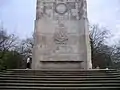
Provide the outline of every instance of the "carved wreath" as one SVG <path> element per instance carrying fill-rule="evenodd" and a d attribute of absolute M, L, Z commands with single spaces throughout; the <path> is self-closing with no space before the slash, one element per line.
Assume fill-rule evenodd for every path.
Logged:
<path fill-rule="evenodd" d="M 59 3 L 55 5 L 55 12 L 61 15 L 65 14 L 68 10 L 67 5 L 64 3 Z"/>

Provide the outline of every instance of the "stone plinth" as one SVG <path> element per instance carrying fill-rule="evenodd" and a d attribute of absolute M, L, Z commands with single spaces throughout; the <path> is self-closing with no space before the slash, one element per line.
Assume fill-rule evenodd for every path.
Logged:
<path fill-rule="evenodd" d="M 33 54 L 32 68 L 35 69 L 65 69 L 87 69 L 92 68 L 91 59 L 91 54 L 89 38 L 88 27 L 87 12 L 86 8 L 87 10 L 86 0 L 37 0 L 37 12 L 35 24 L 35 42 Z"/>

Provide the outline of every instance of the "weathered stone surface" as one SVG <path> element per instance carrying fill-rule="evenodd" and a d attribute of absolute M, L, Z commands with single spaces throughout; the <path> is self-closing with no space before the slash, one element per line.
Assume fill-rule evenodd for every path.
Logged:
<path fill-rule="evenodd" d="M 86 0 L 37 0 L 37 11 L 35 27 L 35 43 L 33 55 L 33 60 L 32 67 L 33 69 L 48 68 L 65 68 L 87 69 L 92 68 L 91 59 L 91 53 L 89 39 L 87 14 L 87 10 Z"/>

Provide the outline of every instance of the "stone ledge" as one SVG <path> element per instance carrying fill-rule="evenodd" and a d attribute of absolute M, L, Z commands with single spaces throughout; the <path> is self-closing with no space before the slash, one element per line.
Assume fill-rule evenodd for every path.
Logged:
<path fill-rule="evenodd" d="M 84 61 L 82 61 L 39 61 L 42 63 L 80 63 Z"/>

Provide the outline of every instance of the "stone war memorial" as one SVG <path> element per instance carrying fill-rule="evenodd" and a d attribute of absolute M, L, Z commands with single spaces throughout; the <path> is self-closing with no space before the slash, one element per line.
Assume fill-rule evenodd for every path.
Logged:
<path fill-rule="evenodd" d="M 89 40 L 87 12 L 87 4 L 86 0 L 37 0 L 37 10 L 35 24 L 34 46 L 33 50 L 32 69 L 15 69 L 7 70 L 1 73 L 0 74 L 0 90 L 120 90 L 120 71 L 113 69 L 92 69 L 91 56 L 90 40 Z M 30 59 L 27 60 L 30 61 Z"/>
<path fill-rule="evenodd" d="M 93 68 L 92 67 L 91 60 L 91 53 L 89 36 L 88 29 L 87 9 L 87 7 L 86 0 L 37 0 L 37 9 L 35 25 L 35 44 L 33 52 L 33 58 L 32 69 L 86 69 L 84 70 Z"/>

